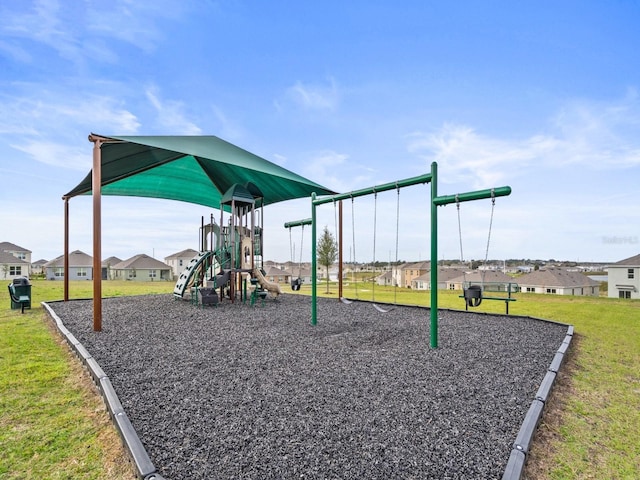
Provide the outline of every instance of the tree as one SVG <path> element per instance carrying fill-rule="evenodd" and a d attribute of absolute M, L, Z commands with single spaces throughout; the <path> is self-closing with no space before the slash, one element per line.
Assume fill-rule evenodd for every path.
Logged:
<path fill-rule="evenodd" d="M 336 260 L 338 252 L 338 248 L 334 238 L 327 226 L 325 226 L 321 237 L 317 245 L 317 260 L 319 264 L 325 267 L 326 271 L 326 293 L 329 293 L 329 268 Z"/>

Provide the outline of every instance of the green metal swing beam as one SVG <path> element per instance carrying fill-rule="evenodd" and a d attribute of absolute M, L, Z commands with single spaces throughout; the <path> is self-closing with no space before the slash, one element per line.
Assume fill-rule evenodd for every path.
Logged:
<path fill-rule="evenodd" d="M 300 226 L 310 225 L 312 224 L 312 220 L 313 219 L 310 218 L 306 219 L 287 222 L 284 224 L 284 228 L 290 228 Z"/>
<path fill-rule="evenodd" d="M 317 325 L 317 269 L 316 246 L 317 239 L 316 234 L 316 207 L 320 205 L 338 201 L 419 184 L 430 183 L 431 197 L 430 201 L 431 209 L 431 234 L 430 238 L 431 246 L 431 265 L 430 280 L 431 284 L 430 321 L 430 348 L 438 348 L 438 302 L 437 287 L 438 283 L 437 272 L 438 245 L 437 238 L 438 231 L 437 212 L 437 207 L 453 203 L 458 203 L 488 198 L 492 198 L 511 195 L 511 188 L 506 186 L 462 193 L 455 195 L 437 196 L 437 162 L 432 162 L 431 167 L 431 172 L 423 175 L 354 191 L 348 193 L 335 195 L 318 199 L 315 193 L 312 193 L 312 215 L 311 219 L 312 231 L 312 306 L 311 325 Z"/>

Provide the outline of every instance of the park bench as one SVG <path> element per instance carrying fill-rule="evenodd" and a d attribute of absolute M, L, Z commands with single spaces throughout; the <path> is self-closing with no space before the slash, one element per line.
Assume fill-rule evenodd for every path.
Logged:
<path fill-rule="evenodd" d="M 500 301 L 505 301 L 505 306 L 506 314 L 509 315 L 509 304 L 516 301 L 516 299 L 511 297 L 512 289 L 512 285 L 508 283 L 507 290 L 508 296 L 505 297 L 501 296 L 487 296 L 485 295 L 482 287 L 478 285 L 470 285 L 463 289 L 463 294 L 458 297 L 465 299 L 465 310 L 468 311 L 469 307 L 476 307 L 480 305 L 483 300 Z"/>

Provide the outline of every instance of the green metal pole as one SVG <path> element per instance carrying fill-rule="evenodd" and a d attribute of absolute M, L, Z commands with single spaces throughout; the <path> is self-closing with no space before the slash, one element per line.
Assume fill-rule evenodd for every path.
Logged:
<path fill-rule="evenodd" d="M 376 186 L 358 190 L 343 194 L 339 194 L 319 199 L 313 201 L 314 205 L 319 205 L 336 201 L 358 197 L 395 189 L 406 187 L 423 183 L 427 183 L 431 181 L 431 173 L 418 176 L 387 183 Z"/>
<path fill-rule="evenodd" d="M 315 326 L 317 323 L 317 272 L 316 245 L 316 203 L 315 205 L 316 195 L 314 191 L 311 196 L 312 202 L 311 232 L 312 254 L 311 252 L 312 260 L 311 276 L 312 280 L 312 306 L 311 325 Z"/>
<path fill-rule="evenodd" d="M 307 225 L 311 225 L 312 224 L 312 220 L 313 219 L 310 218 L 306 219 L 294 221 L 284 223 L 284 228 L 288 228 Z"/>
<path fill-rule="evenodd" d="M 506 186 L 488 189 L 461 193 L 456 195 L 447 195 L 433 198 L 433 203 L 438 206 L 455 203 L 464 202 L 488 198 L 495 197 L 507 196 L 511 194 L 511 187 Z"/>
<path fill-rule="evenodd" d="M 431 245 L 430 284 L 431 282 L 430 291 L 431 295 L 430 310 L 430 347 L 434 349 L 438 347 L 438 274 L 437 269 L 438 247 L 438 237 L 437 206 L 435 202 L 437 195 L 437 162 L 431 163 Z"/>

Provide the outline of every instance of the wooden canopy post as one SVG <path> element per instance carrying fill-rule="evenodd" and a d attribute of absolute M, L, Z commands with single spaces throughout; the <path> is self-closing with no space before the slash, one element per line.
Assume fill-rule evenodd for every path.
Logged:
<path fill-rule="evenodd" d="M 92 134 L 89 137 L 89 141 L 94 143 L 93 154 L 92 185 L 93 211 L 93 330 L 97 332 L 102 330 L 102 315 L 101 254 L 101 149 L 104 139 Z"/>
<path fill-rule="evenodd" d="M 64 203 L 64 261 L 63 265 L 64 271 L 63 286 L 64 294 L 63 299 L 66 303 L 69 299 L 69 197 L 63 197 Z"/>

